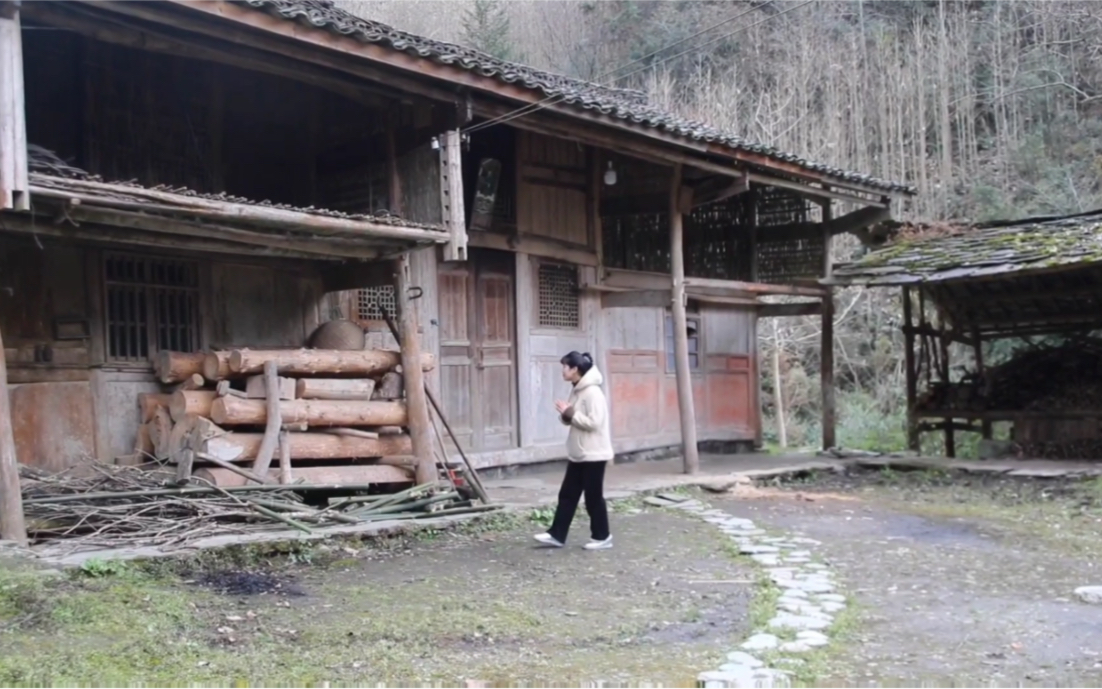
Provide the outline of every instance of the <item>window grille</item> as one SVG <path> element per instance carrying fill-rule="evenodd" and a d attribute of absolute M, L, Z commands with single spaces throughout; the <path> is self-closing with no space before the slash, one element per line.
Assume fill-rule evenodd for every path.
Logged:
<path fill-rule="evenodd" d="M 106 332 L 108 360 L 125 362 L 146 362 L 157 351 L 166 350 L 190 352 L 199 350 L 199 322 L 198 309 L 199 291 L 198 264 L 192 261 L 166 260 L 123 254 L 107 254 L 104 259 L 104 271 L 107 325 Z"/>
<path fill-rule="evenodd" d="M 578 329 L 580 325 L 580 313 L 577 271 L 575 266 L 543 263 L 538 268 L 538 301 L 539 323 L 541 327 L 569 329 Z"/>
<path fill-rule="evenodd" d="M 384 321 L 383 309 L 393 317 L 396 312 L 396 305 L 394 287 L 390 285 L 357 289 L 356 302 L 356 316 L 359 321 Z"/>

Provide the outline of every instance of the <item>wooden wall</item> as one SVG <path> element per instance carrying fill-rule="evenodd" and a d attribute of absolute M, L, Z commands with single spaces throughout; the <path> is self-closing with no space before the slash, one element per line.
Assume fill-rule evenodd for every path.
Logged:
<path fill-rule="evenodd" d="M 137 394 L 160 391 L 147 361 L 121 362 L 107 357 L 103 249 L 16 238 L 0 233 L 0 328 L 3 332 L 12 399 L 13 425 L 19 461 L 51 470 L 61 470 L 89 456 L 109 461 L 132 452 L 138 425 Z M 322 318 L 320 269 L 311 264 L 238 261 L 231 263 L 195 256 L 172 256 L 174 260 L 193 258 L 200 268 L 199 329 L 201 345 L 301 346 Z M 73 331 L 86 321 L 89 337 L 69 339 L 63 331 Z"/>

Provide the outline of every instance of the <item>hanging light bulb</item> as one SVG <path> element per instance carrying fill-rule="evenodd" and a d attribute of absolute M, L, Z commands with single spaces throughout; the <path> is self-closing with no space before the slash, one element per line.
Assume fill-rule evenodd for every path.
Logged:
<path fill-rule="evenodd" d="M 608 164 L 608 169 L 604 174 L 604 183 L 609 186 L 615 185 L 617 181 L 617 173 L 613 168 L 613 164 L 610 160 Z"/>

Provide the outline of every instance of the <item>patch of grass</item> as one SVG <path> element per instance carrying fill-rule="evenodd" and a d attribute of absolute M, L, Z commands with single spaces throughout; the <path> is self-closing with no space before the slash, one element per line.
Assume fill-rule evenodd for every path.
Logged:
<path fill-rule="evenodd" d="M 755 632 L 766 630 L 769 622 L 776 614 L 781 591 L 768 576 L 762 575 L 755 584 L 753 598 L 750 605 L 749 620 L 750 628 Z"/>

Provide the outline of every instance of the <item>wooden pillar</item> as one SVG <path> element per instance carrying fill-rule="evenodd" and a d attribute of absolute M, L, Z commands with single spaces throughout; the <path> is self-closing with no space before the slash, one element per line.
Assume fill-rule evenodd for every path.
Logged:
<path fill-rule="evenodd" d="M 7 381 L 6 366 L 2 337 L 0 335 L 0 539 L 13 541 L 23 546 L 27 545 L 27 534 L 25 524 L 15 448 Z"/>
<path fill-rule="evenodd" d="M 416 464 L 416 483 L 423 484 L 436 480 L 437 476 L 432 441 L 432 425 L 429 413 L 424 377 L 421 364 L 421 349 L 417 315 L 413 297 L 418 296 L 419 289 L 411 284 L 410 256 L 408 252 L 395 262 L 396 274 L 395 292 L 399 332 L 401 336 L 401 355 L 403 376 L 406 399 L 409 431 Z"/>
<path fill-rule="evenodd" d="M 940 375 L 941 381 L 945 384 L 949 384 L 951 368 L 949 357 L 949 352 L 950 340 L 943 334 L 936 340 L 941 352 L 940 361 L 941 368 Z M 954 418 L 948 415 L 944 420 L 945 446 L 945 453 L 947 458 L 955 458 L 955 439 Z M 939 325 L 942 330 L 944 327 L 944 321 L 939 317 Z"/>
<path fill-rule="evenodd" d="M 19 3 L 13 2 L 0 2 L 0 209 L 30 210 L 23 74 L 23 65 Z"/>
<path fill-rule="evenodd" d="M 912 292 L 910 287 L 902 287 L 903 315 L 903 331 L 905 344 L 904 357 L 906 387 L 907 429 L 907 446 L 911 451 L 918 452 L 920 445 L 916 414 L 917 390 L 917 374 L 915 358 L 915 336 L 914 332 Z"/>
<path fill-rule="evenodd" d="M 699 461 L 688 347 L 683 236 L 682 166 L 678 163 L 673 169 L 670 191 L 670 229 L 671 251 L 672 299 L 671 305 L 678 400 L 680 416 L 684 473 L 695 474 L 699 468 Z"/>
<path fill-rule="evenodd" d="M 828 287 L 828 292 L 822 299 L 821 352 L 821 384 L 822 406 L 822 442 L 824 451 L 836 446 L 836 407 L 834 373 L 834 309 L 833 292 Z"/>
<path fill-rule="evenodd" d="M 983 341 L 978 329 L 973 334 L 973 343 L 977 369 L 977 373 L 986 386 L 986 375 L 983 351 Z M 986 440 L 990 440 L 993 435 L 993 430 L 992 421 L 984 418 L 981 422 L 981 437 Z"/>

